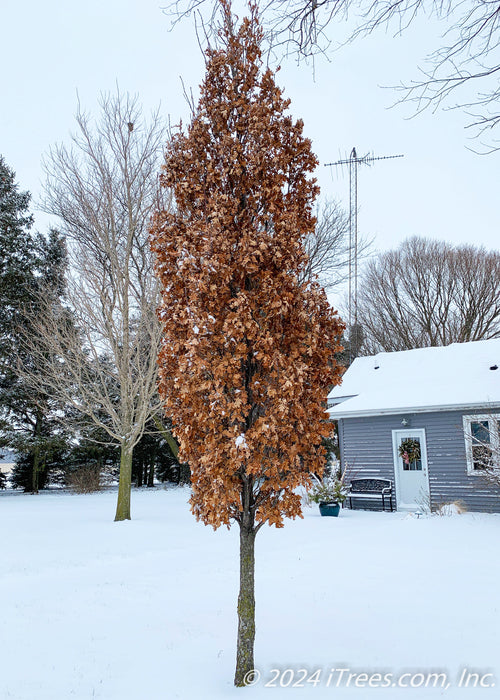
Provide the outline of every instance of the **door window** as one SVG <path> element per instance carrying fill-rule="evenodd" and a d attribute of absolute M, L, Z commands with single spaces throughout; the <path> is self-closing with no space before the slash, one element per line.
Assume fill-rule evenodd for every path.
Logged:
<path fill-rule="evenodd" d="M 420 438 L 411 436 L 403 436 L 400 438 L 399 453 L 402 464 L 403 471 L 422 471 L 421 447 Z"/>

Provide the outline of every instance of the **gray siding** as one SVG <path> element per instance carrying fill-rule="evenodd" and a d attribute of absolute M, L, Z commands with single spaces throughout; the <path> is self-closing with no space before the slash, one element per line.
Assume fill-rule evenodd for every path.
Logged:
<path fill-rule="evenodd" d="M 461 500 L 465 502 L 469 510 L 481 512 L 500 512 L 500 489 L 487 484 L 481 476 L 467 474 L 467 468 L 462 417 L 479 411 L 463 411 L 404 414 L 410 421 L 409 429 L 425 429 L 426 437 L 431 505 L 438 508 L 441 504 Z M 402 430 L 401 421 L 404 415 L 383 415 L 385 416 L 358 418 L 345 418 L 339 420 L 339 433 L 342 465 L 349 470 L 352 476 L 378 476 L 395 481 L 392 442 L 392 430 Z M 483 409 L 480 413 L 489 413 Z"/>

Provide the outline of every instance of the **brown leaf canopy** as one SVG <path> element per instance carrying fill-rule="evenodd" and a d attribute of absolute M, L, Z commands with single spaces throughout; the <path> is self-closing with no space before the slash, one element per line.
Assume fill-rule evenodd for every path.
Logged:
<path fill-rule="evenodd" d="M 235 30 L 230 12 L 226 7 L 221 48 L 207 51 L 207 69 L 197 110 L 186 133 L 175 134 L 167 148 L 162 184 L 175 194 L 175 212 L 158 211 L 150 231 L 163 291 L 160 315 L 165 330 L 160 356 L 160 391 L 181 443 L 181 457 L 191 465 L 193 486 L 192 507 L 197 517 L 216 527 L 249 511 L 257 523 L 269 522 L 281 526 L 283 517 L 300 515 L 300 500 L 293 489 L 308 482 L 310 470 L 320 471 L 325 458 L 320 438 L 330 432 L 323 406 L 328 386 L 338 383 L 341 372 L 333 358 L 343 326 L 328 304 L 323 290 L 316 284 L 300 285 L 297 278 L 307 260 L 303 245 L 305 236 L 315 227 L 312 205 L 319 188 L 310 177 L 317 163 L 300 122 L 285 114 L 288 105 L 269 70 L 261 71 L 260 31 L 255 11 Z"/>

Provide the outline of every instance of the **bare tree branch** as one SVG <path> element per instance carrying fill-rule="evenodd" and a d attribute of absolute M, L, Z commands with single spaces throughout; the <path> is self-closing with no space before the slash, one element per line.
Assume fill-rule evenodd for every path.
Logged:
<path fill-rule="evenodd" d="M 492 132 L 500 122 L 499 98 L 500 92 L 498 77 L 500 70 L 498 51 L 500 44 L 500 0 L 466 0 L 456 3 L 444 0 L 262 0 L 261 9 L 268 41 L 274 46 L 304 57 L 313 56 L 330 48 L 333 31 L 331 24 L 355 17 L 355 26 L 347 40 L 336 40 L 336 46 L 341 46 L 371 33 L 380 28 L 401 34 L 420 16 L 433 17 L 444 24 L 443 43 L 423 59 L 420 78 L 395 86 L 402 94 L 401 100 L 415 103 L 417 113 L 427 108 L 436 109 L 440 106 L 463 109 L 472 117 L 469 127 L 478 139 L 487 134 L 493 141 L 483 145 L 487 153 L 500 148 Z M 212 0 L 174 0 L 165 9 L 174 19 L 175 23 L 195 10 L 200 12 L 202 7 L 208 6 L 207 21 L 212 23 L 219 3 Z M 472 86 L 476 96 L 471 101 L 469 89 L 464 94 L 464 88 Z M 456 104 L 450 104 L 450 99 L 456 95 Z"/>
<path fill-rule="evenodd" d="M 330 292 L 342 285 L 348 277 L 350 248 L 349 237 L 349 217 L 337 201 L 327 201 L 317 212 L 317 221 L 314 232 L 306 238 L 305 247 L 308 258 L 308 262 L 303 271 L 301 281 L 312 280 L 317 276 L 320 283 L 326 291 Z M 364 260 L 371 252 L 372 240 L 359 237 L 358 242 L 358 260 Z"/>
<path fill-rule="evenodd" d="M 365 335 L 364 352 L 393 351 L 500 337 L 500 254 L 471 246 L 453 246 L 447 243 L 414 237 L 403 243 L 399 249 L 384 253 L 368 263 L 360 288 L 358 307 L 359 318 Z"/>

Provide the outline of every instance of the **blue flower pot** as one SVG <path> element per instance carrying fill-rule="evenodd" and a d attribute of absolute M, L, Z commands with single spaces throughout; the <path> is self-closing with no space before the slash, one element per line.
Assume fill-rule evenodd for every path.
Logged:
<path fill-rule="evenodd" d="M 329 516 L 338 517 L 340 510 L 340 504 L 336 503 L 320 503 L 319 508 L 321 516 Z"/>

